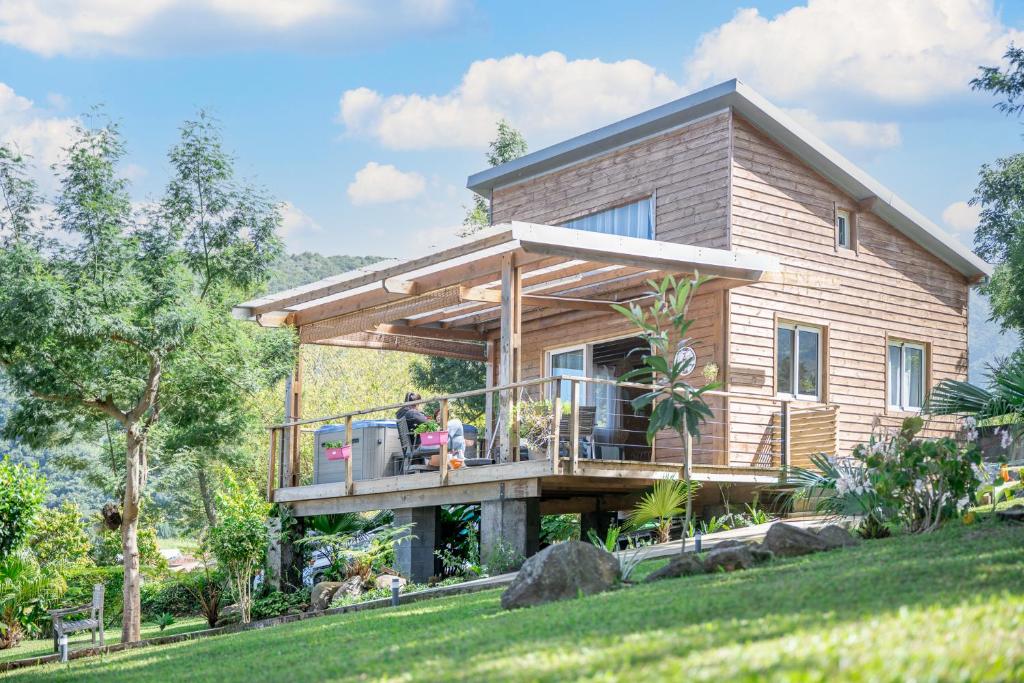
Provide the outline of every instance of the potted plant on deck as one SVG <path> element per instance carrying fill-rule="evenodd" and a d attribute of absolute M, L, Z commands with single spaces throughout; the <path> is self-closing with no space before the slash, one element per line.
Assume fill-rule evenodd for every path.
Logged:
<path fill-rule="evenodd" d="M 351 456 L 351 446 L 342 440 L 324 441 L 324 445 L 327 460 L 331 461 L 342 460 L 348 460 Z"/>

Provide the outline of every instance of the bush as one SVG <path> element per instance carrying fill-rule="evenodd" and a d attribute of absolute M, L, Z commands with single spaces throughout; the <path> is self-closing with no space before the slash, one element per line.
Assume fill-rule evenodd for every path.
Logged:
<path fill-rule="evenodd" d="M 160 554 L 156 539 L 156 531 L 154 526 L 140 524 L 138 531 L 138 543 L 140 567 L 144 570 L 149 570 L 150 574 L 167 572 L 167 562 Z M 122 546 L 121 534 L 120 530 L 110 530 L 105 528 L 100 532 L 93 549 L 93 558 L 96 564 L 102 566 L 113 566 L 121 564 Z"/>
<path fill-rule="evenodd" d="M 201 607 L 188 581 L 190 577 L 185 573 L 173 575 L 161 581 L 146 581 L 141 588 L 141 607 L 143 615 L 154 619 L 161 614 L 166 613 L 178 616 L 189 616 L 203 613 Z"/>
<path fill-rule="evenodd" d="M 63 575 L 68 587 L 60 602 L 59 607 L 68 607 L 84 605 L 91 602 L 93 585 L 102 583 L 105 587 L 104 608 L 104 621 L 108 627 L 119 623 L 123 609 L 123 566 L 100 566 L 98 567 L 76 567 L 64 569 Z"/>
<path fill-rule="evenodd" d="M 229 479 L 224 491 L 218 494 L 218 523 L 210 529 L 207 541 L 209 550 L 215 557 L 219 565 L 230 577 L 231 585 L 241 611 L 242 623 L 251 621 L 252 583 L 256 571 L 263 565 L 269 543 L 269 536 L 265 523 L 271 507 L 255 491 L 243 489 Z"/>
<path fill-rule="evenodd" d="M 59 575 L 42 569 L 30 552 L 23 552 L 9 554 L 0 560 L 0 650 L 17 646 L 24 635 L 35 635 L 41 633 L 44 626 L 49 620 L 46 611 L 65 589 L 65 584 Z"/>
<path fill-rule="evenodd" d="M 45 495 L 45 478 L 39 474 L 37 468 L 14 463 L 6 455 L 0 462 L 0 559 L 5 558 L 19 548 L 30 532 L 34 518 L 41 508 Z"/>
<path fill-rule="evenodd" d="M 77 505 L 70 501 L 66 501 L 58 508 L 45 508 L 35 519 L 29 541 L 32 551 L 42 565 L 53 567 L 87 566 L 92 564 L 90 539 L 85 522 Z"/>
<path fill-rule="evenodd" d="M 271 618 L 285 614 L 300 613 L 306 610 L 310 603 L 310 589 L 304 588 L 293 593 L 285 593 L 278 591 L 270 591 L 265 595 L 253 600 L 251 612 L 252 619 L 257 620 Z"/>

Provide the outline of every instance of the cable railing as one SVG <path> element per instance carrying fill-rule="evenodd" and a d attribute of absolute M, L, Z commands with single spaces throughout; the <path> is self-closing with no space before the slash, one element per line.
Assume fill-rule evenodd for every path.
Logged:
<path fill-rule="evenodd" d="M 436 472 L 437 485 L 448 485 L 454 469 L 546 461 L 548 466 L 534 465 L 530 472 L 579 474 L 581 461 L 670 464 L 685 468 L 769 470 L 808 464 L 811 453 L 835 452 L 839 408 L 833 405 L 799 406 L 778 397 L 736 392 L 708 391 L 703 394 L 713 413 L 694 434 L 662 430 L 647 443 L 648 412 L 634 410 L 632 400 L 655 386 L 597 378 L 563 376 L 538 378 L 499 386 L 367 408 L 321 417 L 292 420 L 268 427 L 270 438 L 266 493 L 272 501 L 275 488 L 332 483 L 331 495 L 352 495 L 354 482 L 404 476 L 411 473 Z M 448 438 L 442 438 L 434 452 L 415 465 L 415 442 L 402 443 L 395 422 L 398 409 L 426 406 L 445 432 L 459 420 L 467 448 L 463 458 L 450 458 Z"/>

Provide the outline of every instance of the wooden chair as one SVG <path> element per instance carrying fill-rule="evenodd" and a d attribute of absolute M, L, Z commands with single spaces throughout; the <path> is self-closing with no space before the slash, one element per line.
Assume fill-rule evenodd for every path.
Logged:
<path fill-rule="evenodd" d="M 397 423 L 399 439 L 403 454 L 402 474 L 426 471 L 436 471 L 440 468 L 428 464 L 429 458 L 439 453 L 441 448 L 435 446 L 429 447 L 415 446 L 413 436 L 409 433 L 407 421 L 398 418 Z"/>
<path fill-rule="evenodd" d="M 100 646 L 104 646 L 104 628 L 103 609 L 105 588 L 103 584 L 95 584 L 93 588 L 92 602 L 85 605 L 49 611 L 48 613 L 53 622 L 54 642 L 54 652 L 59 652 L 59 639 L 64 635 L 87 630 L 91 632 L 91 641 L 94 646 L 98 637 Z M 83 615 L 88 613 L 89 617 L 70 621 L 66 618 L 75 615 Z"/>
<path fill-rule="evenodd" d="M 579 439 L 585 449 L 581 448 L 581 457 L 593 457 L 593 437 L 596 419 L 596 406 L 579 406 Z M 567 457 L 570 452 L 570 443 L 571 415 L 563 415 L 560 420 L 559 429 L 559 457 Z"/>

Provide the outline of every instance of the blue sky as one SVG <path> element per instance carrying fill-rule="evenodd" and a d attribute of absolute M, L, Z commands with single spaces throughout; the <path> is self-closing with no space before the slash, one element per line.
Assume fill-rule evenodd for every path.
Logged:
<path fill-rule="evenodd" d="M 818 0 L 810 2 L 667 2 L 507 3 L 448 0 L 374 2 L 203 0 L 0 0 L 0 140 L 14 141 L 44 164 L 56 160 L 75 119 L 98 103 L 122 124 L 131 152 L 125 169 L 139 202 L 160 194 L 167 176 L 165 155 L 180 123 L 202 106 L 218 116 L 242 174 L 262 185 L 286 205 L 287 246 L 293 251 L 403 256 L 451 240 L 470 200 L 465 176 L 484 167 L 483 151 L 501 115 L 523 130 L 533 150 L 735 76 L 753 86 L 934 220 L 970 242 L 973 212 L 966 207 L 981 163 L 1020 149 L 1020 124 L 992 110 L 992 98 L 970 92 L 967 83 L 979 64 L 995 64 L 1011 39 L 1024 44 L 1024 3 L 975 0 Z"/>

